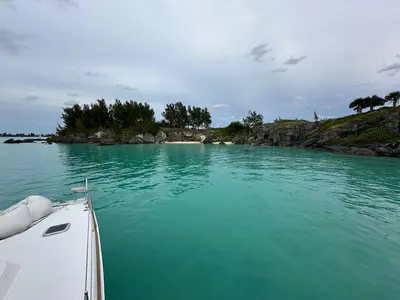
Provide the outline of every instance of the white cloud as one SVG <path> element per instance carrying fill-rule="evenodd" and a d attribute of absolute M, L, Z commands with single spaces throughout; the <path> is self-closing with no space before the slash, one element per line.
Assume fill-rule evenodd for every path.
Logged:
<path fill-rule="evenodd" d="M 225 104 L 216 104 L 212 106 L 214 109 L 218 109 L 225 108 L 229 107 L 229 105 Z"/>
<path fill-rule="evenodd" d="M 305 100 L 305 97 L 300 95 L 299 95 L 292 97 L 296 100 Z"/>
<path fill-rule="evenodd" d="M 63 105 L 68 106 L 72 106 L 76 104 L 80 104 L 76 101 L 74 100 L 68 100 L 64 102 L 63 101 Z"/>

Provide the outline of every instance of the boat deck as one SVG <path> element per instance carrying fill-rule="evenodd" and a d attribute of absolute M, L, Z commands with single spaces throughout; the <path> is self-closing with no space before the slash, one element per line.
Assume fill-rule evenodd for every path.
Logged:
<path fill-rule="evenodd" d="M 84 293 L 87 288 L 86 283 L 92 279 L 89 267 L 91 256 L 93 224 L 92 215 L 86 203 L 77 201 L 71 204 L 56 207 L 54 212 L 24 232 L 0 241 L 0 300 L 24 300 L 29 299 L 52 300 L 57 299 L 61 300 L 84 299 Z M 44 233 L 49 227 L 70 222 L 70 228 L 64 232 L 44 237 Z"/>

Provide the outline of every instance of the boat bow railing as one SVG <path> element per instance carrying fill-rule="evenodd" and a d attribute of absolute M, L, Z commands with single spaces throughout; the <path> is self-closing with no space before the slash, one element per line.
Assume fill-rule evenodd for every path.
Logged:
<path fill-rule="evenodd" d="M 85 194 L 85 198 L 86 200 L 90 200 L 89 192 L 88 187 L 88 179 L 86 175 L 84 177 L 84 184 L 83 186 L 71 188 L 71 189 L 73 196 L 74 200 L 76 200 L 75 195 L 76 194 L 83 193 Z"/>

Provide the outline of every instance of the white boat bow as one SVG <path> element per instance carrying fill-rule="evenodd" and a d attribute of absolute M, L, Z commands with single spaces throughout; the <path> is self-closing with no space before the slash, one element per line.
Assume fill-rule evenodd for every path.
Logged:
<path fill-rule="evenodd" d="M 65 300 L 79 299 L 94 300 L 105 300 L 103 268 L 100 236 L 96 217 L 88 191 L 86 178 L 84 188 L 73 189 L 74 192 L 86 192 L 85 196 L 79 199 L 51 204 L 51 201 L 44 197 L 39 196 L 29 197 L 7 210 L 0 213 L 0 300 L 24 300 L 29 299 L 52 300 L 56 299 Z"/>

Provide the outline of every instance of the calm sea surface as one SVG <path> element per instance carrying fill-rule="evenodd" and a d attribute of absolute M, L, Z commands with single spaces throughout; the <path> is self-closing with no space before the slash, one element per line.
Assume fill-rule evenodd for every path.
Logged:
<path fill-rule="evenodd" d="M 234 299 L 400 299 L 400 159 L 346 156 L 337 154 L 304 150 L 260 147 L 185 145 L 136 145 L 100 147 L 89 145 L 0 144 L 0 208 L 4 208 L 32 194 L 40 194 L 58 199 L 71 199 L 70 188 L 81 184 L 83 173 L 88 175 L 100 228 L 104 262 L 107 300 L 136 299 Z"/>

